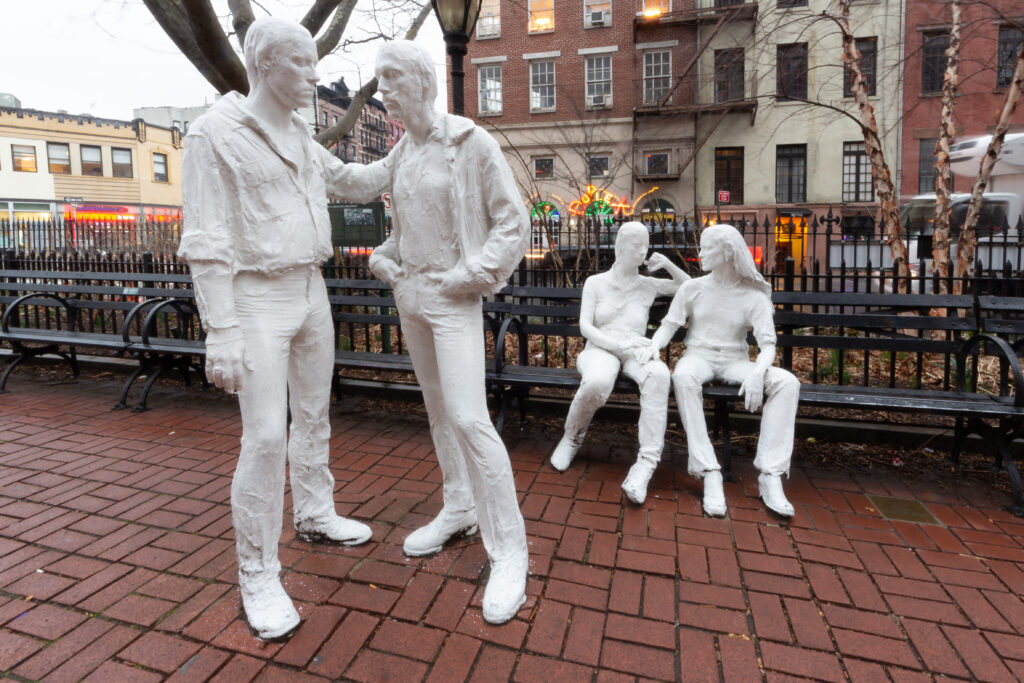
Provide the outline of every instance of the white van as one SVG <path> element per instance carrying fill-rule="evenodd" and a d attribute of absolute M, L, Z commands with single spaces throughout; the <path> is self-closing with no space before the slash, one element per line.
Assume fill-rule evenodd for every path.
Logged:
<path fill-rule="evenodd" d="M 977 242 L 975 259 L 980 261 L 985 269 L 1001 269 L 1004 262 L 1009 262 L 1014 270 L 1020 269 L 1021 257 L 1020 236 L 1018 232 L 1018 223 L 1023 209 L 1021 195 L 1016 193 L 993 192 L 984 195 L 981 213 L 976 229 Z M 908 244 L 910 263 L 916 266 L 923 255 L 930 267 L 931 238 L 934 232 L 935 195 L 931 193 L 916 196 L 901 208 L 900 219 Z M 950 259 L 956 261 L 956 243 L 966 216 L 970 194 L 956 193 L 950 196 Z"/>

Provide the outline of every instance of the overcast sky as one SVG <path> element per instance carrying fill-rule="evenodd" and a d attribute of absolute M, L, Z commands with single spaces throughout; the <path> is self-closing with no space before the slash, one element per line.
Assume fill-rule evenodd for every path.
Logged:
<path fill-rule="evenodd" d="M 64 110 L 109 118 L 131 119 L 133 108 L 147 106 L 190 106 L 212 101 L 216 92 L 180 52 L 150 15 L 141 0 L 3 0 L 3 17 L 0 28 L 0 91 L 16 95 L 23 107 L 48 111 Z M 322 83 L 327 84 L 342 76 L 353 90 L 371 77 L 377 43 L 370 43 L 348 53 L 328 56 L 318 65 Z M 416 40 L 434 53 L 442 90 L 437 106 L 444 107 L 444 47 L 437 21 L 431 15 Z M 252 5 L 257 18 L 266 14 L 262 7 L 279 16 L 300 19 L 313 0 L 260 0 Z M 373 8 L 373 0 L 360 0 L 349 24 L 348 37 L 365 38 L 367 34 L 361 27 L 375 27 L 374 18 L 367 11 Z M 214 0 L 213 4 L 219 15 L 227 17 L 227 0 Z M 378 17 L 385 24 L 389 17 Z"/>

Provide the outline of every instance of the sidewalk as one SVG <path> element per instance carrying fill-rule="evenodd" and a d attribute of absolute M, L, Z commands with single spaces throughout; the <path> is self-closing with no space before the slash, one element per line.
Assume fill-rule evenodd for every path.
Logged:
<path fill-rule="evenodd" d="M 187 680 L 549 681 L 821 679 L 833 681 L 926 680 L 933 675 L 986 681 L 1024 679 L 1024 521 L 1001 510 L 1005 497 L 965 483 L 959 491 L 933 490 L 886 475 L 867 476 L 795 465 L 787 491 L 798 512 L 788 527 L 763 511 L 749 458 L 737 458 L 741 483 L 727 485 L 731 516 L 723 521 L 702 517 L 697 484 L 681 473 L 660 470 L 645 506 L 625 504 L 619 486 L 627 468 L 583 457 L 562 475 L 544 462 L 554 443 L 541 434 L 505 429 L 532 548 L 528 601 L 515 620 L 497 629 L 482 622 L 480 607 L 487 561 L 478 537 L 459 541 L 432 558 L 406 559 L 400 548 L 406 533 L 428 520 L 440 507 L 440 477 L 424 417 L 375 413 L 333 414 L 332 454 L 339 512 L 373 524 L 374 540 L 356 549 L 314 546 L 295 540 L 288 517 L 280 549 L 285 585 L 305 620 L 287 644 L 265 643 L 251 636 L 240 619 L 228 494 L 240 428 L 236 403 L 212 392 L 161 388 L 145 414 L 111 411 L 118 385 L 91 380 L 49 385 L 20 376 L 0 399 L 0 670 L 17 679 L 121 681 Z M 890 515 L 932 514 L 935 523 L 899 521 L 881 516 L 878 496 L 902 499 Z"/>

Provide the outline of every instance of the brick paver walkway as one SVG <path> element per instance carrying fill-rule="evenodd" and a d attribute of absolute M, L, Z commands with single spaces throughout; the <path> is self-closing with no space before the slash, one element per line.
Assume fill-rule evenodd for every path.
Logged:
<path fill-rule="evenodd" d="M 460 541 L 432 558 L 408 559 L 401 553 L 402 538 L 440 508 L 440 479 L 424 418 L 373 413 L 334 416 L 333 461 L 339 511 L 374 525 L 374 540 L 356 550 L 308 545 L 295 539 L 287 519 L 280 550 L 287 590 L 298 602 L 304 623 L 287 644 L 263 643 L 250 635 L 240 618 L 228 494 L 240 426 L 234 401 L 204 392 L 163 390 L 149 413 L 111 412 L 117 385 L 86 381 L 50 386 L 22 381 L 0 399 L 0 670 L 17 679 L 121 681 L 177 680 L 627 680 L 635 678 L 702 680 L 923 680 L 933 675 L 989 681 L 1024 677 L 1024 523 L 999 509 L 1005 500 L 967 487 L 978 508 L 952 492 L 927 491 L 884 474 L 873 477 L 796 467 L 787 490 L 798 511 L 788 527 L 762 511 L 748 459 L 741 459 L 741 483 L 727 485 L 731 514 L 725 521 L 702 517 L 696 484 L 680 473 L 661 471 L 645 506 L 624 505 L 619 486 L 625 467 L 583 459 L 562 475 L 543 463 L 554 443 L 536 434 L 506 430 L 532 551 L 527 604 L 512 623 L 496 629 L 483 623 L 479 607 L 487 572 L 479 538 Z M 938 525 L 888 521 L 877 512 L 871 494 L 925 501 Z"/>

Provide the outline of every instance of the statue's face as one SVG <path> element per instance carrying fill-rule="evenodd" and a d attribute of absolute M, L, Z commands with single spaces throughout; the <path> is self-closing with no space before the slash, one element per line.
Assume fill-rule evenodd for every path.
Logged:
<path fill-rule="evenodd" d="M 290 109 L 304 106 L 311 103 L 319 77 L 316 70 L 318 60 L 315 43 L 310 39 L 295 38 L 289 37 L 274 50 L 274 58 L 261 75 L 262 82 L 279 102 Z"/>
<path fill-rule="evenodd" d="M 725 263 L 725 253 L 724 244 L 719 240 L 705 236 L 701 240 L 699 255 L 702 271 L 710 272 L 721 265 Z"/>
<path fill-rule="evenodd" d="M 616 259 L 620 261 L 624 264 L 632 268 L 636 268 L 640 266 L 646 257 L 649 245 L 648 235 L 641 233 L 627 235 L 621 238 L 619 242 L 616 246 Z"/>
<path fill-rule="evenodd" d="M 379 58 L 377 66 L 378 89 L 383 103 L 390 117 L 403 123 L 407 122 L 405 118 L 423 98 L 424 85 L 418 80 L 409 66 L 391 54 L 384 54 Z"/>

